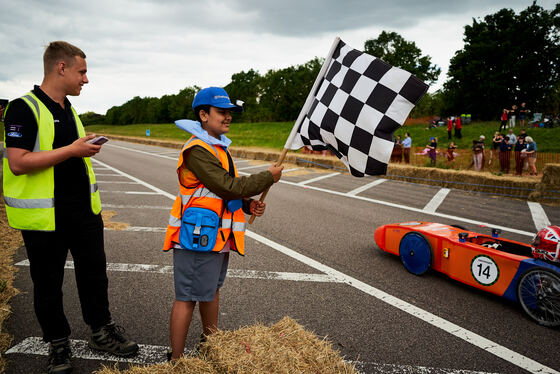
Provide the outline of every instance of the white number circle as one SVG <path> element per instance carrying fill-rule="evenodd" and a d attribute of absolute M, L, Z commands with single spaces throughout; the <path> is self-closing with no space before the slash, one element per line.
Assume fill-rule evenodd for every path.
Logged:
<path fill-rule="evenodd" d="M 494 284 L 497 280 L 499 276 L 499 269 L 497 265 L 492 258 L 484 255 L 478 255 L 472 260 L 471 265 L 471 272 L 476 281 L 481 284 L 487 286 Z"/>

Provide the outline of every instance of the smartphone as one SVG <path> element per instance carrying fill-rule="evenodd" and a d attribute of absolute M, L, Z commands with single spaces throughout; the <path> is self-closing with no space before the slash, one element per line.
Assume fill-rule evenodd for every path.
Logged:
<path fill-rule="evenodd" d="M 96 137 L 87 141 L 89 143 L 97 145 L 101 145 L 105 143 L 109 140 L 107 137 L 103 136 L 100 136 Z"/>

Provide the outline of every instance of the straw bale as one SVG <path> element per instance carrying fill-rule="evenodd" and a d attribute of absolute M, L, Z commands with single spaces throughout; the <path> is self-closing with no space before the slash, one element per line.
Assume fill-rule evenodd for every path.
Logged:
<path fill-rule="evenodd" d="M 530 194 L 529 199 L 539 201 L 551 203 L 556 205 L 560 205 L 560 193 L 557 192 L 560 190 L 560 164 L 547 164 L 543 170 L 543 174 L 541 179 L 541 183 L 536 186 L 536 190 Z"/>
<path fill-rule="evenodd" d="M 358 373 L 353 365 L 345 362 L 326 339 L 320 340 L 312 333 L 306 330 L 294 320 L 287 316 L 275 324 L 269 327 L 259 324 L 241 328 L 235 331 L 220 331 L 209 336 L 206 344 L 202 345 L 201 352 L 205 355 L 207 360 L 214 364 L 218 373 L 237 373 L 241 374 L 274 373 Z"/>
<path fill-rule="evenodd" d="M 232 331 L 219 331 L 207 337 L 207 341 L 200 346 L 199 356 L 195 357 L 185 357 L 174 363 L 167 363 L 141 367 L 137 366 L 121 372 L 116 366 L 112 368 L 105 367 L 95 374 L 189 374 L 193 373 L 238 374 L 286 373 L 357 374 L 358 372 L 353 365 L 343 361 L 340 355 L 325 338 L 321 339 L 311 332 L 307 331 L 294 320 L 286 316 L 274 325 L 268 326 L 259 323 Z"/>
<path fill-rule="evenodd" d="M 125 374 L 217 374 L 212 364 L 196 357 L 183 357 L 175 362 L 155 364 L 147 366 L 133 366 L 126 370 L 120 371 L 116 363 L 113 367 L 104 366 L 101 370 L 93 372 L 96 374 L 114 374 L 118 373 Z"/>

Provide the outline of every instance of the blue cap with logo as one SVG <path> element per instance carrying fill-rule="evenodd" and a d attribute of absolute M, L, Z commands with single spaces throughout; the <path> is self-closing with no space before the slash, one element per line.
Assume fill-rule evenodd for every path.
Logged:
<path fill-rule="evenodd" d="M 200 90 L 196 95 L 193 101 L 192 106 L 193 109 L 199 106 L 204 105 L 208 105 L 219 108 L 228 109 L 237 112 L 241 112 L 243 109 L 241 105 L 237 105 L 232 103 L 227 93 L 223 88 L 217 87 L 209 87 Z"/>

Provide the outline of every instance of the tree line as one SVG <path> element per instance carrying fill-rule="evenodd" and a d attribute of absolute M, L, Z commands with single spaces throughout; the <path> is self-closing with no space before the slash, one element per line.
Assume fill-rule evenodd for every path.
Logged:
<path fill-rule="evenodd" d="M 473 19 L 472 24 L 464 26 L 464 47 L 455 53 L 450 62 L 447 80 L 441 90 L 426 94 L 411 113 L 413 117 L 470 113 L 477 119 L 489 120 L 497 119 L 502 109 L 525 101 L 532 112 L 560 113 L 560 3 L 551 10 L 546 10 L 534 3 L 517 15 L 512 9 L 503 9 L 482 19 Z M 280 121 L 291 121 L 296 119 L 323 63 L 323 59 L 315 58 L 305 63 L 276 70 L 270 70 L 263 75 L 252 69 L 233 74 L 230 83 L 224 87 L 233 100 L 244 100 L 245 111 L 235 120 L 247 122 Z M 194 118 L 191 107 L 194 96 L 201 87 L 191 86 L 183 89 L 175 95 L 165 95 L 160 98 L 150 97 L 135 97 L 122 105 L 110 108 L 104 116 L 90 112 L 80 115 L 85 124 L 101 123 L 119 125 L 138 123 L 169 123 L 181 118 Z M 396 32 L 383 31 L 377 38 L 366 40 L 363 51 L 382 59 L 392 65 L 403 68 L 430 84 L 437 81 L 442 69 L 432 63 L 430 56 L 424 55 L 414 42 L 406 40 Z"/>

